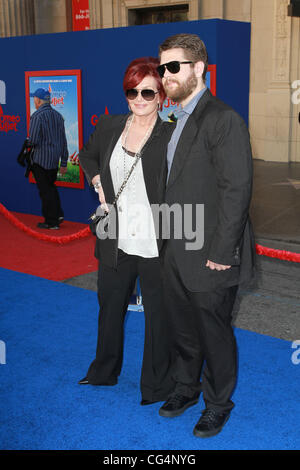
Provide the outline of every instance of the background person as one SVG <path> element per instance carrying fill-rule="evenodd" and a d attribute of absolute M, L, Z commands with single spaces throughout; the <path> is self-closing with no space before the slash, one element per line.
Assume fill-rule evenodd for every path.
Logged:
<path fill-rule="evenodd" d="M 204 44 L 196 34 L 179 34 L 166 39 L 160 47 L 160 64 L 158 68 L 167 95 L 170 99 L 182 103 L 175 129 L 168 147 L 168 177 L 165 200 L 168 205 L 179 204 L 184 210 L 184 204 L 204 204 L 204 243 L 201 249 L 187 250 L 186 243 L 191 240 L 170 238 L 165 244 L 163 254 L 163 275 L 167 309 L 173 330 L 174 366 L 173 378 L 176 384 L 173 392 L 160 410 L 160 416 L 171 417 L 180 415 L 189 407 L 197 403 L 202 389 L 206 407 L 194 430 L 196 436 L 207 437 L 217 434 L 229 418 L 233 404 L 231 397 L 236 383 L 237 365 L 236 344 L 231 324 L 233 307 L 239 283 L 251 279 L 255 252 L 255 245 L 248 212 L 252 188 L 252 159 L 248 131 L 242 118 L 231 108 L 213 96 L 204 84 L 207 67 L 207 52 Z M 198 224 L 192 219 L 192 227 Z M 200 381 L 202 374 L 202 387 Z"/>
<path fill-rule="evenodd" d="M 55 183 L 57 176 L 59 162 L 61 159 L 60 170 L 60 174 L 64 175 L 67 171 L 68 152 L 66 136 L 65 132 L 64 119 L 61 114 L 52 108 L 50 104 L 50 93 L 42 88 L 38 88 L 35 92 L 30 94 L 34 99 L 34 103 L 36 110 L 30 117 L 29 144 L 34 145 L 32 172 L 35 178 L 42 204 L 42 213 L 44 217 L 44 221 L 37 224 L 38 228 L 49 229 L 59 229 L 59 225 L 63 220 L 64 216 L 58 191 Z"/>
<path fill-rule="evenodd" d="M 124 320 L 137 277 L 139 276 L 145 315 L 145 337 L 141 381 L 142 405 L 165 400 L 173 386 L 169 372 L 169 351 L 165 312 L 163 304 L 160 261 L 158 256 L 160 243 L 157 239 L 150 204 L 159 204 L 163 201 L 166 172 L 166 149 L 173 128 L 172 124 L 162 122 L 157 113 L 165 98 L 165 93 L 159 76 L 156 69 L 159 64 L 158 60 L 150 57 L 137 59 L 130 63 L 125 73 L 123 87 L 131 113 L 126 115 L 103 115 L 99 120 L 96 127 L 87 144 L 80 152 L 79 159 L 88 181 L 93 185 L 99 194 L 100 203 L 104 206 L 111 204 L 130 169 L 138 152 L 142 155 L 118 201 L 116 215 L 118 231 L 117 236 L 96 241 L 96 256 L 99 260 L 98 285 L 99 311 L 98 337 L 96 355 L 88 370 L 87 375 L 79 384 L 112 385 L 117 383 L 122 366 L 123 352 Z"/>

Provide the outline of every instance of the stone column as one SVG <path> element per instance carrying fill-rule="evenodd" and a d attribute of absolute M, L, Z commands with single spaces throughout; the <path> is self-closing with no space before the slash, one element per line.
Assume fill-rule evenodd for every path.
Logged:
<path fill-rule="evenodd" d="M 300 18 L 292 18 L 291 59 L 290 79 L 291 83 L 291 105 L 290 128 L 291 132 L 290 137 L 290 162 L 300 162 L 300 50 L 299 46 L 300 42 Z"/>
<path fill-rule="evenodd" d="M 34 0 L 0 0 L 0 37 L 7 37 L 24 35 L 33 34 L 35 33 L 34 18 Z"/>
<path fill-rule="evenodd" d="M 211 19 L 215 18 L 231 20 L 240 21 L 244 21 L 251 22 L 251 0 L 213 0 L 215 1 L 207 0 L 198 0 L 199 7 L 198 18 L 194 19 Z"/>
<path fill-rule="evenodd" d="M 271 79 L 268 86 L 266 101 L 266 123 L 265 158 L 274 161 L 281 161 L 288 162 L 290 157 L 289 140 L 290 142 L 290 124 L 291 104 L 290 81 L 290 57 L 291 35 L 291 18 L 287 16 L 287 12 L 288 0 L 276 0 L 275 4 L 273 34 L 272 59 L 271 68 Z"/>
<path fill-rule="evenodd" d="M 251 0 L 224 0 L 223 14 L 224 14 L 223 18 L 229 20 L 249 22 L 251 21 Z"/>
<path fill-rule="evenodd" d="M 121 0 L 89 0 L 90 16 L 90 29 L 110 28 L 116 26 L 123 26 L 120 24 L 115 24 L 116 9 L 117 11 Z"/>
<path fill-rule="evenodd" d="M 250 112 L 249 119 L 254 157 L 269 161 L 282 162 L 288 162 L 294 159 L 295 151 L 291 143 L 293 130 L 295 135 L 298 130 L 296 126 L 296 119 L 292 115 L 297 109 L 292 104 L 291 96 L 293 91 L 291 87 L 292 77 L 296 77 L 299 72 L 298 60 L 299 52 L 299 19 L 287 17 L 287 6 L 290 0 L 252 0 L 251 62 L 250 71 Z M 292 35 L 292 23 L 294 27 L 294 32 Z"/>
<path fill-rule="evenodd" d="M 101 18 L 102 17 L 101 12 L 101 0 L 89 0 L 90 18 L 90 29 L 99 29 L 102 27 Z"/>
<path fill-rule="evenodd" d="M 36 34 L 52 33 L 65 32 L 68 30 L 68 18 L 66 6 L 67 5 L 66 0 L 34 0 L 35 24 L 36 30 Z"/>
<path fill-rule="evenodd" d="M 224 17 L 224 4 L 225 0 L 213 0 L 215 1 L 207 0 L 199 0 L 199 19 L 209 19 L 216 18 L 223 19 Z"/>

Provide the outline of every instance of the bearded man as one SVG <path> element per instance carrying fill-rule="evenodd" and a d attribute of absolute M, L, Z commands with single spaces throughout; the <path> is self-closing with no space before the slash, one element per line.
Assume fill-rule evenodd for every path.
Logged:
<path fill-rule="evenodd" d="M 239 284 L 250 281 L 253 275 L 255 248 L 254 238 L 248 213 L 252 189 L 252 157 L 248 131 L 244 121 L 233 109 L 212 95 L 205 83 L 208 60 L 205 45 L 196 34 L 179 34 L 166 39 L 159 49 L 160 64 L 158 68 L 167 96 L 181 104 L 175 130 L 169 143 L 167 156 L 168 170 L 165 201 L 168 206 L 180 205 L 184 217 L 186 205 L 190 206 L 190 219 L 184 221 L 182 225 L 199 226 L 195 218 L 198 213 L 195 208 L 200 205 L 204 208 L 203 223 L 203 245 L 194 244 L 183 234 L 180 239 L 170 225 L 170 238 L 165 243 L 162 254 L 165 300 L 171 327 L 173 351 L 173 379 L 177 386 L 159 412 L 160 416 L 169 417 L 179 416 L 188 408 L 196 404 L 202 390 L 205 408 L 193 431 L 196 437 L 210 437 L 220 432 L 227 421 L 234 405 L 231 399 L 236 383 L 237 369 L 237 356 L 236 343 L 232 326 L 232 312 Z"/>

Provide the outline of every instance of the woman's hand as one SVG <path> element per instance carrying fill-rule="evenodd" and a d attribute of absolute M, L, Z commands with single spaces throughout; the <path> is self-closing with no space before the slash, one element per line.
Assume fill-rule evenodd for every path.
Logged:
<path fill-rule="evenodd" d="M 101 175 L 97 175 L 92 179 L 92 183 L 95 189 L 98 194 L 99 200 L 100 203 L 102 208 L 107 212 L 109 211 L 106 203 L 104 191 L 101 183 L 100 176 Z"/>

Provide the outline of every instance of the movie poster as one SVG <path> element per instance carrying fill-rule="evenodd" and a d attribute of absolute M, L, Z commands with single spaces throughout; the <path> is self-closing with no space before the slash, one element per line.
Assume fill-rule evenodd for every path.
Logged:
<path fill-rule="evenodd" d="M 167 98 L 164 102 L 162 111 L 159 111 L 159 114 L 162 120 L 167 121 L 176 121 L 176 111 L 179 106 L 179 104 Z M 216 64 L 208 65 L 208 68 L 206 76 L 206 85 L 214 96 L 216 95 L 216 66 Z"/>
<path fill-rule="evenodd" d="M 58 174 L 56 185 L 61 186 L 67 186 L 75 188 L 84 188 L 84 176 L 79 164 L 78 153 L 82 146 L 82 118 L 81 95 L 81 75 L 80 70 L 66 70 L 64 71 L 45 71 L 25 72 L 26 84 L 27 127 L 29 132 L 30 115 L 36 111 L 33 98 L 29 94 L 34 92 L 39 88 L 47 89 L 51 95 L 51 106 L 61 114 L 65 121 L 65 127 L 69 156 L 67 168 L 67 173 L 64 175 Z M 34 179 L 31 173 L 29 181 L 34 182 Z"/>

